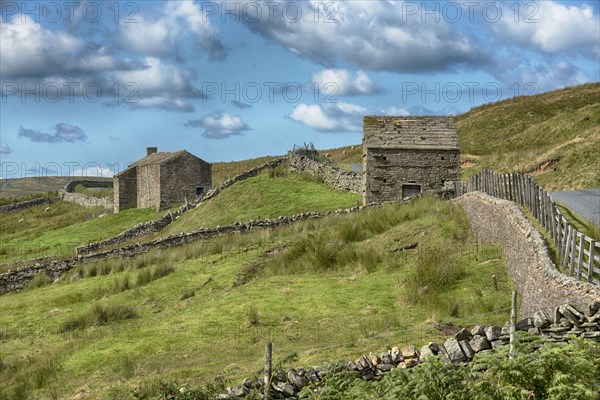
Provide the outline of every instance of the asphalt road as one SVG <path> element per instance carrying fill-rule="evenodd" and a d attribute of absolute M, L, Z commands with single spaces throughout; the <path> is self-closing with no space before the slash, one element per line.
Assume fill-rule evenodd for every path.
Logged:
<path fill-rule="evenodd" d="M 549 192 L 554 201 L 565 205 L 588 221 L 600 226 L 600 189 L 591 189 L 587 190 L 579 190 L 556 192 Z"/>

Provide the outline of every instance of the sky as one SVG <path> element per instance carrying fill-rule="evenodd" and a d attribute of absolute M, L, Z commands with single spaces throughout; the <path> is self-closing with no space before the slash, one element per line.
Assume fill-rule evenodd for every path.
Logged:
<path fill-rule="evenodd" d="M 145 155 L 145 147 L 156 146 L 161 152 L 184 149 L 209 162 L 237 160 L 284 153 L 295 145 L 312 141 L 319 150 L 361 143 L 364 115 L 457 115 L 479 105 L 521 95 L 528 95 L 600 80 L 600 21 L 598 1 L 316 1 L 76 1 L 0 1 L 0 178 L 13 178 L 58 175 L 111 176 Z"/>

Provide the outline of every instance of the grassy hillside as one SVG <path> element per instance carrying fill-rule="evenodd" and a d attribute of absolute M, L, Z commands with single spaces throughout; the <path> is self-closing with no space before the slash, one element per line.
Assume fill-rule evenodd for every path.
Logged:
<path fill-rule="evenodd" d="M 12 179 L 4 179 L 0 180 L 0 199 L 11 199 L 10 202 L 23 201 L 18 197 L 31 195 L 40 193 L 55 192 L 63 188 L 70 181 L 80 179 L 91 180 L 95 180 L 95 179 L 104 181 L 113 179 L 111 178 L 75 177 L 59 177 L 45 176 L 43 177 L 39 177 Z"/>
<path fill-rule="evenodd" d="M 49 206 L 46 204 L 33 207 L 25 210 L 8 213 L 0 215 L 0 259 L 2 263 L 43 256 L 57 256 L 72 255 L 74 247 L 87 243 L 104 239 L 119 233 L 138 223 L 157 218 L 163 215 L 165 211 L 158 213 L 153 209 L 138 209 L 126 210 L 117 214 L 109 214 L 102 208 L 91 209 L 71 203 L 58 201 Z M 0 267 L 0 273 L 7 268 Z"/>
<path fill-rule="evenodd" d="M 212 184 L 215 188 L 225 181 L 250 169 L 260 166 L 279 157 L 280 156 L 266 156 L 262 157 L 240 161 L 220 162 L 212 163 Z"/>
<path fill-rule="evenodd" d="M 217 196 L 183 215 L 179 220 L 168 226 L 162 234 L 176 233 L 205 227 L 228 224 L 255 219 L 277 217 L 283 215 L 290 215 L 307 211 L 327 211 L 350 207 L 362 204 L 362 196 L 335 189 L 309 175 L 293 173 L 288 173 L 282 168 L 278 168 L 274 172 L 277 176 L 272 173 L 264 173 L 256 177 L 239 182 L 228 188 Z"/>
<path fill-rule="evenodd" d="M 471 176 L 483 168 L 490 168 L 500 172 L 528 172 L 549 191 L 600 187 L 600 109 L 600 82 L 545 93 L 533 96 L 523 96 L 477 107 L 456 117 L 456 122 L 463 162 L 463 177 Z M 333 161 L 340 164 L 362 162 L 361 146 L 357 145 L 322 151 L 320 154 L 329 153 Z"/>
<path fill-rule="evenodd" d="M 566 190 L 580 188 L 600 187 L 600 120 L 600 82 L 555 91 L 533 96 L 525 96 L 478 107 L 457 117 L 456 121 L 463 159 L 472 161 L 472 173 L 484 167 L 503 172 L 530 172 L 540 184 L 549 190 Z"/>
<path fill-rule="evenodd" d="M 58 283 L 1 297 L 0 399 L 47 398 L 131 399 L 156 392 L 160 382 L 187 382 L 193 385 L 218 379 L 235 382 L 260 370 L 265 341 L 274 341 L 274 365 L 316 365 L 333 360 L 354 358 L 360 354 L 409 343 L 419 344 L 444 335 L 434 325 L 442 321 L 464 326 L 473 323 L 501 323 L 507 319 L 511 285 L 500 251 L 496 246 L 473 247 L 466 217 L 458 205 L 424 197 L 407 205 L 391 205 L 358 213 L 309 221 L 285 228 L 217 238 L 150 254 L 134 260 L 114 260 L 87 265 L 72 273 L 79 281 L 67 276 Z M 500 285 L 498 292 L 492 286 L 491 275 L 497 275 Z"/>

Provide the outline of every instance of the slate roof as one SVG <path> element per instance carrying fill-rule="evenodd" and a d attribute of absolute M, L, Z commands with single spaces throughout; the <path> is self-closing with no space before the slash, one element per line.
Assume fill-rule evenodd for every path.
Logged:
<path fill-rule="evenodd" d="M 130 164 L 126 169 L 115 175 L 118 176 L 136 167 L 150 165 L 158 164 L 163 165 L 176 159 L 186 154 L 198 158 L 185 150 L 182 150 L 174 152 L 161 152 L 148 155 L 135 162 Z M 199 159 L 204 162 L 206 161 Z"/>
<path fill-rule="evenodd" d="M 365 116 L 363 122 L 363 140 L 367 148 L 398 149 L 420 149 L 443 150 L 459 150 L 459 145 L 453 117 L 439 116 L 376 116 Z"/>
<path fill-rule="evenodd" d="M 129 165 L 129 168 L 140 166 L 150 165 L 155 164 L 159 164 L 163 165 L 175 159 L 184 154 L 189 152 L 183 150 L 175 152 L 161 152 L 148 155 L 133 163 Z"/>

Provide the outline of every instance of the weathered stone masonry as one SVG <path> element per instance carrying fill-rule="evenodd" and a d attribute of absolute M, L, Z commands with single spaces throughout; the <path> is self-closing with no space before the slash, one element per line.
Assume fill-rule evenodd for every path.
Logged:
<path fill-rule="evenodd" d="M 445 362 L 460 363 L 471 362 L 478 353 L 491 352 L 500 347 L 508 344 L 510 327 L 508 323 L 502 327 L 478 325 L 462 329 L 442 343 L 430 342 L 419 349 L 415 346 L 394 347 L 379 354 L 371 352 L 347 363 L 341 362 L 309 368 L 293 368 L 273 372 L 269 394 L 276 399 L 297 399 L 302 389 L 307 386 L 319 384 L 330 375 L 346 371 L 355 371 L 358 378 L 367 381 L 376 381 L 382 379 L 386 373 L 397 368 L 403 369 L 416 367 L 431 357 L 438 357 Z M 539 311 L 517 322 L 515 327 L 517 331 L 524 331 L 540 337 L 540 343 L 531 344 L 531 351 L 538 350 L 548 342 L 567 343 L 573 335 L 600 343 L 600 303 L 587 304 L 577 303 L 556 307 L 551 316 Z M 227 388 L 228 393 L 219 395 L 217 399 L 224 400 L 244 398 L 250 394 L 251 390 L 263 392 L 264 386 L 262 377 L 245 378 L 241 385 Z M 477 367 L 481 371 L 487 369 L 486 363 L 479 363 Z"/>
<path fill-rule="evenodd" d="M 244 233 L 259 229 L 282 227 L 304 220 L 322 218 L 328 216 L 362 211 L 363 207 L 356 206 L 351 208 L 327 212 L 307 212 L 291 216 L 283 216 L 276 218 L 261 220 L 253 220 L 242 223 L 237 223 L 220 227 L 199 229 L 194 231 L 173 235 L 150 241 L 128 245 L 118 248 L 84 255 L 80 255 L 66 259 L 54 260 L 20 268 L 0 275 L 0 295 L 9 292 L 22 289 L 35 275 L 45 274 L 48 281 L 52 281 L 71 269 L 77 264 L 90 262 L 117 257 L 132 257 L 156 249 L 178 246 L 195 241 L 235 233 Z"/>
<path fill-rule="evenodd" d="M 191 202 L 197 197 L 202 196 L 208 192 L 212 184 L 211 165 L 203 160 L 184 150 L 172 153 L 166 152 L 157 153 L 156 147 L 149 147 L 145 157 L 132 164 L 125 170 L 114 176 L 114 212 L 130 208 L 138 208 L 155 207 L 159 209 L 167 208 L 174 203 L 182 203 L 186 199 Z"/>
<path fill-rule="evenodd" d="M 221 191 L 237 182 L 244 180 L 257 175 L 266 170 L 276 167 L 284 162 L 286 158 L 280 158 L 268 162 L 259 166 L 244 172 L 226 181 L 218 187 L 209 191 L 206 195 L 198 201 L 195 201 L 183 206 L 172 212 L 166 213 L 163 217 L 153 220 L 138 224 L 131 228 L 113 237 L 97 242 L 87 244 L 74 249 L 77 255 L 90 253 L 99 249 L 128 241 L 137 237 L 151 233 L 160 231 L 173 222 L 183 214 L 190 209 L 217 196 Z"/>
<path fill-rule="evenodd" d="M 85 187 L 98 188 L 113 188 L 113 181 L 89 180 L 75 180 L 66 184 L 64 188 L 58 191 L 58 193 L 60 200 L 70 202 L 81 205 L 88 208 L 101 207 L 112 210 L 113 208 L 113 200 L 109 198 L 98 198 L 79 193 L 74 192 L 76 186 L 81 185 Z"/>
<path fill-rule="evenodd" d="M 42 197 L 40 198 L 34 199 L 27 201 L 0 206 L 0 214 L 21 210 L 27 209 L 41 204 L 50 204 L 50 198 L 46 197 Z"/>
<path fill-rule="evenodd" d="M 542 236 L 528 220 L 516 204 L 510 201 L 498 199 L 481 192 L 472 192 L 455 199 L 460 203 L 467 214 L 475 237 L 482 242 L 495 242 L 503 246 L 509 272 L 521 297 L 521 314 L 529 315 L 538 310 L 549 312 L 556 306 L 569 302 L 591 303 L 600 300 L 600 287 L 572 278 L 560 272 L 550 258 Z"/>
<path fill-rule="evenodd" d="M 291 152 L 288 154 L 289 166 L 289 170 L 296 172 L 304 172 L 319 176 L 327 183 L 336 188 L 359 194 L 363 194 L 364 188 L 361 174 L 353 171 L 347 171 L 324 164 L 324 163 L 312 160 L 304 155 Z"/>
<path fill-rule="evenodd" d="M 420 193 L 434 193 L 444 190 L 450 190 L 459 179 L 460 157 L 457 135 L 452 117 L 413 117 L 365 116 L 363 123 L 364 200 L 365 204 L 400 200 L 408 196 Z"/>

